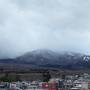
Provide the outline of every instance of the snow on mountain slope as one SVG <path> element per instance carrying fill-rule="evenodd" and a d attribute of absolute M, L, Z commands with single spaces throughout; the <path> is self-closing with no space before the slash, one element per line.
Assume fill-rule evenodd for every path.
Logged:
<path fill-rule="evenodd" d="M 79 54 L 81 53 L 67 52 L 61 52 L 63 53 L 56 52 L 49 50 L 35 50 L 31 52 L 29 52 L 27 53 L 14 59 L 0 59 L 0 64 L 12 64 L 12 65 L 16 64 L 20 65 L 19 64 L 31 66 L 40 67 L 52 68 L 65 69 L 90 69 L 90 57 L 89 55 Z"/>
<path fill-rule="evenodd" d="M 90 66 L 90 56 L 89 56 L 82 54 L 71 52 L 59 53 L 48 50 L 36 50 L 31 52 L 30 52 L 23 55 L 17 58 L 16 57 L 16 61 L 18 61 L 25 64 L 30 64 L 38 66 L 47 67 L 64 68 L 70 68 L 68 69 L 77 68 L 89 68 Z"/>

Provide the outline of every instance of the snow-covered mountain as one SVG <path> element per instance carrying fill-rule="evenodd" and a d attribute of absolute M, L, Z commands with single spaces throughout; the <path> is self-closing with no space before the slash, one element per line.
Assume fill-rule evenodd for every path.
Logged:
<path fill-rule="evenodd" d="M 0 59 L 0 63 L 1 65 L 8 64 L 8 65 L 10 64 L 14 65 L 15 64 L 29 66 L 31 66 L 43 68 L 50 68 L 65 69 L 90 69 L 90 57 L 89 55 L 79 54 L 81 53 L 67 52 L 61 52 L 63 53 L 56 52 L 49 50 L 34 50 L 36 51 L 29 52 L 25 54 L 14 59 Z"/>
<path fill-rule="evenodd" d="M 16 60 L 15 58 L 16 62 L 18 61 L 20 63 L 34 65 L 40 67 L 56 68 L 60 68 L 63 69 L 61 68 L 68 69 L 85 69 L 83 68 L 87 69 L 85 68 L 90 68 L 90 56 L 78 53 L 71 52 L 59 53 L 48 50 L 36 50 L 25 54 L 21 56 L 16 58 Z"/>

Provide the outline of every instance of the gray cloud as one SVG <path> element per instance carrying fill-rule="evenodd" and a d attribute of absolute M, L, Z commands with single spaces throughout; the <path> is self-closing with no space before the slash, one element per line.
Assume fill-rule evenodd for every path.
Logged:
<path fill-rule="evenodd" d="M 89 53 L 90 55 L 90 47 L 89 49 L 90 43 L 90 19 L 90 10 L 89 12 L 90 6 L 90 0 L 0 0 L 0 56 L 3 57 L 11 57 L 16 56 L 31 50 L 36 49 L 44 48 L 49 49 L 61 51 L 72 51 L 84 53 Z"/>

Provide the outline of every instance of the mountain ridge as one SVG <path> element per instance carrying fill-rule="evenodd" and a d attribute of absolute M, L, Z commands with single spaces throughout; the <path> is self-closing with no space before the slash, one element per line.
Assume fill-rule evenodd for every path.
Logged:
<path fill-rule="evenodd" d="M 74 69 L 72 70 L 81 69 L 90 69 L 90 56 L 88 55 L 78 53 L 70 52 L 60 53 L 49 50 L 34 50 L 34 51 L 26 53 L 26 54 L 20 56 L 13 59 L 0 59 L 0 63 L 7 64 L 19 64 L 28 65 L 32 66 L 31 65 L 36 67 L 49 68 L 65 69 Z"/>

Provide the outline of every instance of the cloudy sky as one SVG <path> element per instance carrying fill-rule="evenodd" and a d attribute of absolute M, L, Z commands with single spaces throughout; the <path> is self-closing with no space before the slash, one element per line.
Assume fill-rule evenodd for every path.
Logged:
<path fill-rule="evenodd" d="M 49 49 L 59 51 L 72 51 L 90 54 L 90 0 L 0 0 L 0 57 L 11 57 L 23 54 L 23 53 L 37 49 Z"/>

